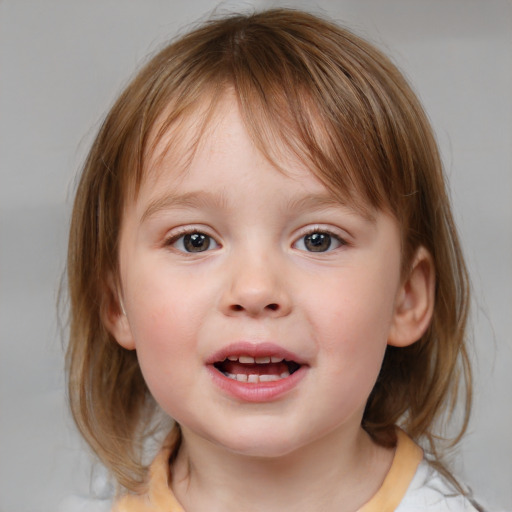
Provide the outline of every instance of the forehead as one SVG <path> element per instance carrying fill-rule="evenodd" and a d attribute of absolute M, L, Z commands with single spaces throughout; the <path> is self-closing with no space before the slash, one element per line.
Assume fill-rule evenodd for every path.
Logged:
<path fill-rule="evenodd" d="M 274 155 L 279 153 L 279 162 L 273 162 L 258 148 L 250 136 L 242 119 L 236 98 L 227 94 L 221 101 L 217 102 L 214 109 L 201 108 L 190 115 L 179 120 L 175 125 L 156 135 L 152 143 L 152 151 L 148 152 L 140 193 L 145 196 L 159 196 L 170 191 L 174 193 L 184 192 L 187 197 L 191 196 L 191 190 L 195 193 L 202 192 L 203 198 L 216 189 L 220 198 L 226 197 L 230 183 L 239 180 L 249 186 L 258 184 L 258 174 L 271 172 L 277 176 L 267 176 L 268 180 L 278 179 L 281 186 L 276 192 L 285 196 L 287 184 L 315 195 L 322 193 L 329 195 L 325 188 L 315 175 L 286 148 L 277 143 L 273 150 Z"/>
<path fill-rule="evenodd" d="M 178 117 L 172 117 L 172 104 L 168 112 L 164 112 L 151 131 L 146 148 L 140 193 L 158 195 L 162 188 L 177 190 L 191 184 L 191 178 L 196 178 L 195 186 L 203 189 L 206 185 L 206 177 L 214 178 L 213 183 L 228 186 L 233 176 L 224 171 L 231 165 L 240 165 L 239 174 L 247 172 L 246 166 L 235 162 L 234 154 L 252 160 L 251 173 L 263 168 L 273 168 L 274 172 L 290 178 L 289 184 L 295 182 L 315 196 L 329 197 L 331 202 L 347 205 L 366 217 L 373 218 L 374 208 L 354 189 L 348 190 L 344 187 L 336 187 L 323 178 L 307 155 L 298 154 L 297 145 L 275 127 L 249 126 L 237 97 L 231 89 L 220 96 L 207 98 L 196 105 L 194 109 Z M 208 169 L 213 162 L 220 163 L 215 169 L 215 176 L 210 176 Z"/>

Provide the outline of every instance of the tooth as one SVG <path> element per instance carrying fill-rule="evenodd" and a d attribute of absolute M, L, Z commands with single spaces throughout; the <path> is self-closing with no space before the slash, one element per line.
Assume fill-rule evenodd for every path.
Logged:
<path fill-rule="evenodd" d="M 289 377 L 290 375 L 291 374 L 287 371 L 286 371 L 282 373 L 281 373 L 280 377 L 283 379 Z"/>
<path fill-rule="evenodd" d="M 228 356 L 228 358 L 226 358 L 230 361 L 234 361 L 232 362 L 238 361 L 238 357 L 236 356 Z"/>
<path fill-rule="evenodd" d="M 260 379 L 258 374 L 250 374 L 248 377 L 248 382 L 251 383 L 258 383 Z"/>
<path fill-rule="evenodd" d="M 253 357 L 247 356 L 240 356 L 238 359 L 240 363 L 247 364 L 251 364 L 255 363 L 255 359 Z"/>
<path fill-rule="evenodd" d="M 227 373 L 226 372 L 225 376 L 231 379 L 236 380 L 236 376 L 235 374 Z"/>
<path fill-rule="evenodd" d="M 268 382 L 275 381 L 279 380 L 279 376 L 275 375 L 272 375 L 268 374 L 270 375 L 260 375 L 259 378 L 260 382 Z"/>
<path fill-rule="evenodd" d="M 236 374 L 236 380 L 242 382 L 247 382 L 248 378 L 249 377 L 245 374 Z"/>
<path fill-rule="evenodd" d="M 271 362 L 274 363 L 279 363 L 283 361 L 283 358 L 272 356 L 271 357 Z"/>
<path fill-rule="evenodd" d="M 264 356 L 266 357 L 257 357 L 255 358 L 255 362 L 258 364 L 264 364 L 269 363 L 271 362 L 271 358 L 268 356 Z"/>

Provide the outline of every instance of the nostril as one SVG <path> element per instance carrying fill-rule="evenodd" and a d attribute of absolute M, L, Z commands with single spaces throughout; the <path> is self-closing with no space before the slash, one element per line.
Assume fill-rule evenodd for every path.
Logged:
<path fill-rule="evenodd" d="M 233 304 L 229 306 L 229 308 L 232 312 L 241 312 L 247 310 L 247 312 L 251 314 L 254 313 L 251 308 L 247 308 L 239 304 Z M 280 310 L 280 305 L 276 303 L 270 303 L 264 307 L 264 310 L 269 311 L 276 311 Z M 258 311 L 262 311 L 259 308 L 258 309 Z"/>

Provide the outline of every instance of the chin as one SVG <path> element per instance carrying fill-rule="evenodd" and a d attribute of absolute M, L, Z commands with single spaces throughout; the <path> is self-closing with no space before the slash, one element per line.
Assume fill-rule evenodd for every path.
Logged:
<path fill-rule="evenodd" d="M 232 431 L 230 436 L 225 439 L 217 440 L 217 444 L 234 454 L 255 458 L 267 458 L 267 459 L 284 457 L 299 449 L 302 445 L 299 441 L 289 436 L 286 429 L 274 429 L 270 432 L 263 429 L 257 431 L 246 429 L 244 432 L 239 434 Z"/>

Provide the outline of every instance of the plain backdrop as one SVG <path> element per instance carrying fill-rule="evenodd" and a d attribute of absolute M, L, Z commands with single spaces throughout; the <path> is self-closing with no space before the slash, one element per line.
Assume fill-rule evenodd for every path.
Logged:
<path fill-rule="evenodd" d="M 73 428 L 66 405 L 62 340 L 57 323 L 56 305 L 60 276 L 64 270 L 68 221 L 76 175 L 102 117 L 138 65 L 162 43 L 217 7 L 221 12 L 282 5 L 303 8 L 335 18 L 390 53 L 412 83 L 423 102 L 436 130 L 450 183 L 455 211 L 473 279 L 475 297 L 473 310 L 475 378 L 476 389 L 473 420 L 456 457 L 456 471 L 482 501 L 497 509 L 512 508 L 512 2 L 504 0 L 336 0 L 293 2 L 265 1 L 235 2 L 139 0 L 0 0 L 0 442 L 0 512 L 52 512 L 67 494 L 88 494 L 91 457 Z"/>

